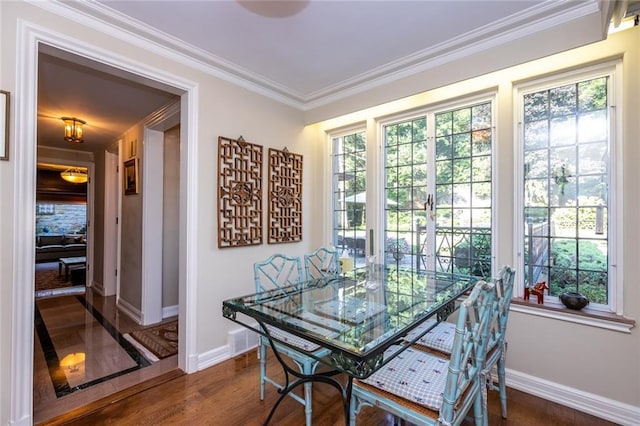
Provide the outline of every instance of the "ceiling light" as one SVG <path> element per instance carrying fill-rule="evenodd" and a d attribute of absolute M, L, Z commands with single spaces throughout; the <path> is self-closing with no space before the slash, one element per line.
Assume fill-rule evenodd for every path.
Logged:
<path fill-rule="evenodd" d="M 60 173 L 61 177 L 66 181 L 77 184 L 84 183 L 88 182 L 88 174 L 84 171 L 83 171 L 78 168 L 70 168 Z"/>
<path fill-rule="evenodd" d="M 64 139 L 69 142 L 74 143 L 83 143 L 83 130 L 82 126 L 87 123 L 82 120 L 78 119 L 74 117 L 61 117 L 65 124 L 64 127 Z"/>

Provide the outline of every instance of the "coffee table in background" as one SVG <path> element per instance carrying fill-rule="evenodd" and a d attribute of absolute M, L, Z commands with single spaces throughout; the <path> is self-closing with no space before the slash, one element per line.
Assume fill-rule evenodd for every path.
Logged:
<path fill-rule="evenodd" d="M 62 274 L 62 268 L 64 264 L 65 270 L 65 281 L 69 281 L 69 271 L 70 267 L 80 265 L 86 265 L 86 259 L 85 255 L 80 257 L 75 257 L 59 258 L 59 276 L 63 275 Z"/>

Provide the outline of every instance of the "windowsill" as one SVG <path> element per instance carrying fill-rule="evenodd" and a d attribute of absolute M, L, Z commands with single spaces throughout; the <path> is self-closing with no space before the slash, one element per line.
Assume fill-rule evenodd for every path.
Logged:
<path fill-rule="evenodd" d="M 636 325 L 636 321 L 611 313 L 593 310 L 586 307 L 581 310 L 572 310 L 565 307 L 561 304 L 550 302 L 546 302 L 542 305 L 536 303 L 536 301 L 527 301 L 521 298 L 512 298 L 511 310 L 522 313 L 550 318 L 601 328 L 627 333 Z"/>

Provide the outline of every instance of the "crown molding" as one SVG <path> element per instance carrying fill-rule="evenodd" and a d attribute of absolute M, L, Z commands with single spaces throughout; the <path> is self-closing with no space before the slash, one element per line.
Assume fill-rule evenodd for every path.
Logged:
<path fill-rule="evenodd" d="M 468 55 L 481 53 L 567 23 L 594 13 L 604 13 L 601 2 L 594 0 L 579 2 L 561 2 L 550 0 L 528 9 L 522 13 L 505 18 L 453 39 L 384 65 L 312 93 L 301 93 L 194 46 L 95 1 L 71 2 L 26 0 L 34 5 L 79 23 L 109 34 L 129 43 L 197 69 L 208 74 L 303 111 L 307 111 L 402 79 L 459 59 Z"/>

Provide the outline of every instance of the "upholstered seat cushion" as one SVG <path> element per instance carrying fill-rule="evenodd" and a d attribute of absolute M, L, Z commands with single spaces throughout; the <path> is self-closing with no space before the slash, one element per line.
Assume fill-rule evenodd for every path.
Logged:
<path fill-rule="evenodd" d="M 449 354 L 451 353 L 455 336 L 455 324 L 448 322 L 441 322 L 415 342 L 417 344 L 425 346 L 443 353 Z M 419 327 L 425 328 L 429 326 L 424 324 Z"/>
<path fill-rule="evenodd" d="M 449 364 L 449 360 L 441 358 L 413 348 L 408 348 L 368 378 L 361 381 L 377 388 L 411 401 L 435 411 L 439 410 L 442 405 Z"/>

